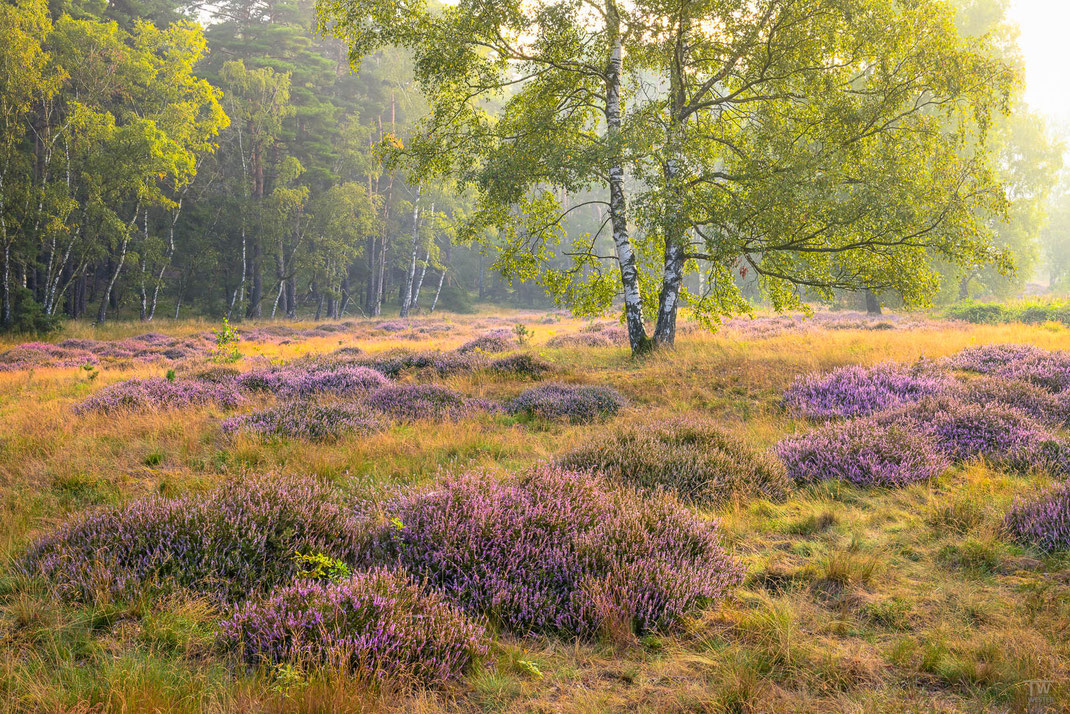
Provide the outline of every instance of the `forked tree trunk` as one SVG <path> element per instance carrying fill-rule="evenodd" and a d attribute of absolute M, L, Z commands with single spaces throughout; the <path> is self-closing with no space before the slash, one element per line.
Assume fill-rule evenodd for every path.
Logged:
<path fill-rule="evenodd" d="M 878 316 L 882 314 L 881 304 L 875 292 L 869 289 L 865 290 L 865 301 L 867 314 L 873 316 Z"/>

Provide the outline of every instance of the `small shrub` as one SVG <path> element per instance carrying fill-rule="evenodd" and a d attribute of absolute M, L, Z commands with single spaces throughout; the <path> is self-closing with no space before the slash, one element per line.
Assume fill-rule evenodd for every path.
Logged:
<path fill-rule="evenodd" d="M 547 348 L 610 347 L 617 345 L 611 334 L 603 332 L 581 332 L 583 333 L 559 335 L 550 338 L 546 343 Z"/>
<path fill-rule="evenodd" d="M 553 371 L 552 365 L 538 356 L 527 353 L 518 353 L 494 360 L 490 365 L 490 370 L 499 374 L 534 380 L 539 380 Z"/>
<path fill-rule="evenodd" d="M 507 351 L 514 348 L 516 343 L 505 330 L 496 330 L 480 336 L 458 347 L 456 351 L 461 354 L 474 353 L 497 353 Z"/>
<path fill-rule="evenodd" d="M 910 403 L 922 397 L 941 393 L 947 386 L 947 379 L 905 369 L 897 365 L 888 363 L 872 367 L 854 366 L 841 367 L 826 374 L 807 375 L 796 379 L 785 393 L 784 400 L 788 407 L 809 418 L 818 420 L 868 415 L 880 411 Z"/>
<path fill-rule="evenodd" d="M 126 410 L 154 410 L 173 409 L 213 403 L 224 409 L 235 408 L 241 401 L 241 396 L 227 385 L 189 380 L 170 381 L 163 378 L 125 380 L 104 388 L 75 406 L 75 413 L 101 412 L 108 413 Z"/>
<path fill-rule="evenodd" d="M 225 433 L 246 432 L 262 437 L 303 439 L 315 442 L 328 442 L 350 433 L 370 433 L 380 430 L 384 427 L 383 421 L 364 407 L 342 404 L 323 404 L 301 400 L 285 402 L 273 407 L 249 414 L 232 417 L 223 422 L 222 428 Z"/>
<path fill-rule="evenodd" d="M 469 353 L 429 351 L 415 353 L 402 350 L 394 350 L 367 357 L 363 362 L 364 365 L 381 373 L 390 378 L 396 378 L 408 372 L 429 372 L 437 376 L 442 377 L 471 372 L 481 368 L 485 362 L 482 354 L 474 352 Z"/>
<path fill-rule="evenodd" d="M 401 563 L 413 575 L 454 600 L 468 612 L 489 617 L 512 632 L 593 636 L 600 633 L 642 632 L 672 626 L 683 614 L 704 603 L 718 601 L 742 581 L 742 568 L 721 546 L 719 526 L 698 518 L 668 495 L 645 497 L 630 489 L 614 489 L 593 475 L 542 466 L 514 480 L 501 482 L 485 476 L 450 477 L 430 490 L 408 494 L 388 507 L 395 520 L 374 532 L 368 549 L 372 560 Z"/>
<path fill-rule="evenodd" d="M 238 345 L 241 339 L 238 333 L 230 324 L 225 316 L 221 328 L 213 331 L 215 336 L 215 345 L 210 354 L 210 359 L 215 362 L 224 363 L 234 362 L 242 358 Z"/>
<path fill-rule="evenodd" d="M 453 421 L 469 417 L 481 412 L 494 411 L 497 406 L 485 400 L 468 397 L 456 391 L 440 385 L 426 384 L 383 387 L 371 395 L 365 402 L 369 408 L 397 421 L 416 421 L 420 420 Z"/>
<path fill-rule="evenodd" d="M 553 420 L 563 419 L 575 423 L 585 423 L 616 415 L 626 404 L 624 397 L 615 389 L 603 386 L 575 386 L 556 383 L 551 383 L 530 388 L 522 393 L 508 404 L 507 411 L 511 414 L 531 418 L 541 418 Z"/>
<path fill-rule="evenodd" d="M 534 336 L 534 332 L 521 323 L 516 323 L 513 328 L 513 332 L 515 336 L 517 343 L 522 346 L 526 345 Z"/>
<path fill-rule="evenodd" d="M 389 384 L 389 380 L 377 371 L 366 367 L 343 367 L 332 369 L 311 370 L 288 366 L 280 368 L 270 368 L 253 370 L 240 375 L 237 385 L 245 390 L 268 392 L 284 397 L 306 398 L 318 394 L 351 395 L 364 393 Z"/>
<path fill-rule="evenodd" d="M 596 434 L 591 440 L 561 457 L 558 462 L 565 468 L 575 470 L 593 470 L 612 480 L 648 489 L 666 488 L 687 499 L 709 503 L 722 503 L 741 496 L 759 496 L 779 501 L 785 496 L 790 485 L 784 468 L 779 462 L 754 451 L 741 440 L 728 435 L 709 422 L 684 418 L 676 418 L 653 423 L 631 424 L 609 433 Z"/>
<path fill-rule="evenodd" d="M 157 593 L 183 589 L 224 602 L 234 602 L 292 580 L 302 570 L 292 557 L 299 552 L 323 552 L 342 559 L 352 559 L 353 533 L 349 518 L 330 500 L 328 490 L 311 479 L 287 477 L 260 477 L 234 481 L 215 491 L 173 498 L 153 497 L 91 514 L 36 541 L 18 564 L 24 573 L 45 578 L 66 598 L 89 601 L 102 594 L 123 598 L 145 591 Z"/>
<path fill-rule="evenodd" d="M 1070 387 L 1070 353 L 1059 351 L 1049 351 L 1030 345 L 1001 344 L 970 347 L 944 361 L 945 366 L 954 369 L 990 375 L 1008 379 L 1026 381 L 1052 392 L 1061 392 Z"/>
<path fill-rule="evenodd" d="M 1050 552 L 1070 548 L 1070 483 L 1063 483 L 1053 487 L 1037 496 L 1029 499 L 1016 501 L 1006 516 L 1005 523 L 1007 530 L 1015 540 L 1043 551 Z"/>
<path fill-rule="evenodd" d="M 223 640 L 241 652 L 244 660 L 252 664 L 295 663 L 302 666 L 328 666 L 347 669 L 370 681 L 388 680 L 416 686 L 440 684 L 455 679 L 488 652 L 484 628 L 436 593 L 426 593 L 404 573 L 375 569 L 333 582 L 300 582 L 279 589 L 264 599 L 247 602 L 222 624 Z"/>
<path fill-rule="evenodd" d="M 979 404 L 995 403 L 1018 409 L 1037 421 L 1055 426 L 1061 426 L 1070 422 L 1070 402 L 1065 395 L 1052 393 L 1032 383 L 1020 380 L 996 377 L 978 376 L 954 384 L 949 393 L 963 402 Z"/>
<path fill-rule="evenodd" d="M 862 486 L 898 487 L 935 477 L 950 465 L 932 438 L 911 428 L 896 424 L 883 424 L 869 419 L 858 419 L 827 426 L 802 435 L 790 437 L 777 444 L 774 451 L 784 463 L 791 478 L 797 483 L 811 483 L 829 479 L 840 479 Z"/>

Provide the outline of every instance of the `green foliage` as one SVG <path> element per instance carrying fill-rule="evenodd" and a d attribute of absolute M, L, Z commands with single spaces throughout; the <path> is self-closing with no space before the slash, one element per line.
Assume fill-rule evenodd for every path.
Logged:
<path fill-rule="evenodd" d="M 518 344 L 522 346 L 526 345 L 530 339 L 534 336 L 534 332 L 521 323 L 516 323 L 513 328 L 513 332 L 516 337 Z"/>
<path fill-rule="evenodd" d="M 210 356 L 211 361 L 218 363 L 231 363 L 240 360 L 242 356 L 238 346 L 240 337 L 236 329 L 230 324 L 228 319 L 224 317 L 222 327 L 213 331 L 216 336 L 214 348 Z"/>
<path fill-rule="evenodd" d="M 985 303 L 973 301 L 964 301 L 948 307 L 944 312 L 946 317 L 976 324 L 1000 324 L 1014 322 L 1030 324 L 1058 323 L 1064 325 L 1070 325 L 1070 301 L 1054 299 L 1022 301 L 1013 303 Z"/>
<path fill-rule="evenodd" d="M 342 561 L 317 551 L 316 553 L 299 553 L 294 555 L 294 561 L 298 564 L 302 577 L 323 581 L 338 581 L 346 578 L 351 574 L 348 566 Z"/>

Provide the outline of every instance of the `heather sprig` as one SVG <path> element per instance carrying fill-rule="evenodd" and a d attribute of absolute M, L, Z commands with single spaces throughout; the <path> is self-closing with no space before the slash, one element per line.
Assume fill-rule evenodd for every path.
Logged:
<path fill-rule="evenodd" d="M 515 479 L 502 481 L 478 474 L 447 478 L 429 490 L 407 494 L 387 507 L 394 519 L 373 533 L 368 551 L 371 561 L 401 563 L 411 574 L 473 614 L 484 615 L 516 634 L 547 633 L 587 637 L 606 632 L 641 632 L 669 627 L 694 608 L 723 599 L 742 579 L 742 567 L 723 549 L 718 524 L 700 519 L 667 494 L 644 496 L 632 489 L 612 487 L 593 474 L 573 472 L 545 465 Z"/>
<path fill-rule="evenodd" d="M 426 592 L 404 573 L 378 568 L 332 582 L 303 581 L 282 587 L 263 598 L 248 601 L 222 624 L 222 639 L 240 652 L 243 659 L 252 664 L 294 663 L 306 667 L 327 666 L 346 669 L 372 683 L 383 679 L 409 685 L 438 685 L 457 678 L 487 653 L 485 628 L 439 594 Z"/>
<path fill-rule="evenodd" d="M 577 386 L 558 383 L 549 383 L 527 389 L 509 403 L 506 408 L 510 414 L 531 418 L 539 418 L 553 420 L 567 420 L 573 423 L 586 423 L 616 415 L 626 404 L 624 397 L 615 389 L 605 386 Z"/>
<path fill-rule="evenodd" d="M 782 463 L 755 451 L 741 440 L 728 434 L 710 422 L 695 418 L 679 417 L 626 425 L 607 432 L 596 433 L 586 442 L 561 456 L 557 462 L 566 469 L 595 471 L 612 480 L 649 489 L 668 489 L 687 499 L 707 503 L 722 503 L 738 497 L 763 497 L 776 500 L 785 497 L 790 485 Z"/>
<path fill-rule="evenodd" d="M 223 602 L 234 602 L 292 580 L 302 569 L 292 558 L 298 552 L 321 552 L 350 562 L 353 557 L 353 530 L 350 518 L 334 503 L 328 490 L 313 479 L 282 476 L 263 476 L 235 480 L 213 491 L 174 498 L 152 497 L 92 513 L 37 540 L 17 564 L 22 573 L 47 579 L 66 598 L 89 601 L 102 594 L 124 598 L 145 591 L 157 593 L 184 589 Z"/>

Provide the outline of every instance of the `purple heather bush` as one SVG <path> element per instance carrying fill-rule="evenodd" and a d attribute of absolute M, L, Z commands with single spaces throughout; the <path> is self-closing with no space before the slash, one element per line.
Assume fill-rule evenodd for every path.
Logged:
<path fill-rule="evenodd" d="M 31 342 L 15 346 L 0 354 L 0 371 L 8 371 L 41 367 L 75 367 L 99 362 L 97 355 L 81 346 L 65 346 L 39 342 Z"/>
<path fill-rule="evenodd" d="M 546 347 L 550 348 L 605 347 L 611 347 L 618 344 L 611 335 L 605 332 L 580 332 L 582 333 L 559 335 L 552 337 L 546 342 Z"/>
<path fill-rule="evenodd" d="M 478 352 L 485 353 L 498 353 L 507 351 L 516 347 L 516 340 L 507 330 L 499 329 L 484 334 L 458 347 L 456 351 L 461 354 Z"/>
<path fill-rule="evenodd" d="M 563 419 L 575 423 L 585 423 L 616 415 L 626 404 L 624 397 L 614 388 L 603 386 L 576 386 L 557 383 L 551 383 L 533 387 L 524 391 L 507 405 L 507 411 L 512 414 L 529 418 L 541 418 L 555 420 Z"/>
<path fill-rule="evenodd" d="M 1052 392 L 1061 392 L 1070 388 L 1070 353 L 1061 351 L 1049 351 L 1030 345 L 987 345 L 967 348 L 958 354 L 947 359 L 943 364 L 952 369 L 981 373 L 1008 379 L 1027 381 Z"/>
<path fill-rule="evenodd" d="M 542 466 L 506 482 L 478 474 L 446 479 L 429 490 L 409 493 L 387 507 L 391 522 L 372 532 L 367 551 L 369 560 L 403 565 L 413 576 L 475 615 L 483 615 L 515 634 L 541 633 L 588 637 L 604 633 L 641 632 L 670 627 L 683 615 L 704 604 L 719 601 L 742 581 L 743 569 L 722 547 L 719 524 L 699 518 L 666 493 L 648 497 L 628 488 L 614 488 L 593 474 Z"/>
<path fill-rule="evenodd" d="M 386 680 L 419 686 L 436 685 L 455 679 L 487 653 L 485 628 L 439 594 L 426 592 L 405 573 L 376 568 L 336 582 L 301 581 L 278 589 L 265 598 L 246 602 L 222 626 L 223 640 L 240 651 L 244 660 L 252 664 L 294 663 L 300 666 L 327 666 L 349 670 L 369 681 Z"/>
<path fill-rule="evenodd" d="M 949 459 L 938 447 L 934 438 L 907 425 L 895 423 L 886 424 L 870 419 L 854 419 L 841 423 L 833 423 L 805 434 L 789 437 L 777 444 L 774 451 L 786 466 L 788 474 L 796 483 L 811 483 L 831 479 L 839 479 L 863 486 L 897 487 L 933 478 L 949 466 Z"/>
<path fill-rule="evenodd" d="M 371 433 L 385 428 L 382 419 L 363 407 L 340 403 L 320 403 L 303 400 L 281 402 L 275 406 L 248 414 L 232 417 L 222 423 L 224 433 L 243 432 L 266 438 L 302 439 L 317 442 L 329 442 L 351 433 Z"/>
<path fill-rule="evenodd" d="M 364 367 L 344 367 L 311 370 L 299 367 L 286 366 L 252 370 L 241 375 L 238 381 L 239 387 L 251 391 L 269 392 L 284 397 L 306 398 L 318 394 L 353 395 L 367 392 L 389 384 L 389 380 L 378 371 Z"/>
<path fill-rule="evenodd" d="M 224 409 L 236 407 L 243 399 L 229 384 L 183 379 L 173 381 L 161 378 L 128 380 L 107 386 L 75 406 L 76 413 L 99 412 L 109 413 L 126 410 L 159 410 L 180 408 L 197 405 L 215 404 Z"/>
<path fill-rule="evenodd" d="M 404 350 L 392 350 L 367 357 L 361 363 L 391 378 L 395 378 L 410 372 L 426 372 L 442 377 L 471 372 L 480 369 L 485 363 L 483 356 L 477 353 L 462 354 L 457 352 L 426 351 L 422 352 L 411 352 Z"/>
<path fill-rule="evenodd" d="M 1039 468 L 1062 474 L 1070 473 L 1070 454 L 1065 444 L 1044 427 L 1021 410 L 994 402 L 985 404 L 965 403 L 950 397 L 923 399 L 915 404 L 877 416 L 875 421 L 889 425 L 900 425 L 909 430 L 930 436 L 940 450 L 957 462 L 981 456 L 995 465 L 1024 471 Z"/>
<path fill-rule="evenodd" d="M 291 581 L 301 568 L 294 558 L 296 553 L 321 552 L 336 558 L 352 560 L 354 539 L 351 519 L 331 500 L 329 490 L 311 479 L 279 476 L 240 479 L 211 492 L 171 498 L 153 497 L 92 513 L 36 541 L 18 563 L 21 572 L 49 580 L 65 598 L 88 601 L 102 595 L 124 598 L 144 592 L 159 593 L 183 589 L 227 604 Z"/>
<path fill-rule="evenodd" d="M 1070 482 L 1064 482 L 1049 489 L 1034 498 L 1016 501 L 1006 516 L 1005 527 L 1015 540 L 1047 552 L 1070 549 Z"/>
<path fill-rule="evenodd" d="M 1055 426 L 1061 426 L 1070 422 L 1070 394 L 1061 393 L 1055 394 L 1027 381 L 986 376 L 976 376 L 952 383 L 948 391 L 948 395 L 964 402 L 978 404 L 994 403 L 1019 409 L 1030 417 L 1044 424 Z"/>
<path fill-rule="evenodd" d="M 741 497 L 762 497 L 779 500 L 784 498 L 790 486 L 784 466 L 777 460 L 755 451 L 741 440 L 726 433 L 708 421 L 685 417 L 623 426 L 608 433 L 597 433 L 588 441 L 557 459 L 565 469 L 594 471 L 611 480 L 647 489 L 667 489 L 691 501 L 720 504 Z"/>
<path fill-rule="evenodd" d="M 850 366 L 838 368 L 828 373 L 807 375 L 797 378 L 785 393 L 784 400 L 790 409 L 812 419 L 820 420 L 867 415 L 911 403 L 923 397 L 942 393 L 947 388 L 948 380 L 919 370 L 911 370 L 889 363 L 872 367 Z"/>
<path fill-rule="evenodd" d="M 381 330 L 387 332 L 400 332 L 411 327 L 409 323 L 401 321 L 384 321 L 376 325 L 375 329 Z"/>
<path fill-rule="evenodd" d="M 503 375 L 527 379 L 537 380 L 542 378 L 553 371 L 553 366 L 545 360 L 529 353 L 518 353 L 492 360 L 489 366 L 490 371 Z"/>
<path fill-rule="evenodd" d="M 367 407 L 392 419 L 405 422 L 422 420 L 445 421 L 454 421 L 472 416 L 478 413 L 497 410 L 497 405 L 482 399 L 471 398 L 447 387 L 431 384 L 416 384 L 383 387 L 372 394 L 363 402 Z"/>

